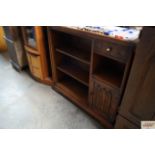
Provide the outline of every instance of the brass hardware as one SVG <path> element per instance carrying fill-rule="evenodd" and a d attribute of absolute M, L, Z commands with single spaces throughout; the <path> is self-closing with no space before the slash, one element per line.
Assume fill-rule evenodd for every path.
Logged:
<path fill-rule="evenodd" d="M 106 51 L 109 52 L 111 51 L 111 48 L 107 47 L 109 48 L 106 48 Z"/>

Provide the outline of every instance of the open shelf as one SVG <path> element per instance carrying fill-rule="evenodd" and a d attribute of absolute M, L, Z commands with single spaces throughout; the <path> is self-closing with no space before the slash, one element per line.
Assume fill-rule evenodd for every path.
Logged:
<path fill-rule="evenodd" d="M 88 65 L 90 64 L 91 52 L 91 44 L 92 44 L 91 40 L 76 36 L 64 33 L 55 32 L 55 47 L 56 51 L 68 56 L 77 60 Z"/>
<path fill-rule="evenodd" d="M 60 71 L 61 71 L 72 77 L 85 85 L 88 86 L 89 77 L 89 73 L 82 69 L 77 67 L 78 66 L 66 64 L 63 64 L 57 67 Z"/>
<path fill-rule="evenodd" d="M 83 84 L 87 86 L 89 85 L 89 66 L 78 61 L 67 56 L 60 53 L 56 53 L 56 65 L 57 69 L 61 71 L 78 81 Z"/>
<path fill-rule="evenodd" d="M 95 72 L 93 76 L 95 76 L 93 77 L 103 82 L 107 82 L 117 87 L 120 87 L 122 79 L 122 75 L 117 73 L 117 72 L 110 71 L 106 69 L 102 70 L 102 69 L 103 68 L 99 69 Z"/>
<path fill-rule="evenodd" d="M 93 64 L 93 77 L 102 82 L 104 82 L 114 86 L 118 88 L 120 88 L 122 83 L 125 67 L 125 64 L 123 64 L 112 59 L 110 59 L 106 57 L 96 54 L 94 54 L 94 61 L 97 62 Z"/>
<path fill-rule="evenodd" d="M 67 93 L 67 94 L 72 96 L 73 97 L 74 97 L 82 103 L 87 103 L 88 101 L 88 87 L 85 86 L 72 78 L 67 75 L 66 75 L 62 72 L 61 71 L 57 71 L 58 73 L 59 81 L 58 79 L 57 85 L 58 87 Z"/>
<path fill-rule="evenodd" d="M 57 51 L 68 56 L 73 58 L 84 63 L 89 65 L 90 63 L 90 55 L 87 51 L 83 51 L 72 47 L 62 46 L 64 47 L 60 47 L 56 48 L 56 52 Z"/>

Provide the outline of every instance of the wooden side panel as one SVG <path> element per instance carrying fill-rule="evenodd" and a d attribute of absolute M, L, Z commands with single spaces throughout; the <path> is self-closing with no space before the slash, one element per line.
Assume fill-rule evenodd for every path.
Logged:
<path fill-rule="evenodd" d="M 2 26 L 0 26 L 0 52 L 3 51 L 7 51 L 7 45 L 5 39 L 3 38 L 4 34 L 4 31 Z"/>
<path fill-rule="evenodd" d="M 21 69 L 27 65 L 26 53 L 24 49 L 24 47 L 21 31 L 21 27 L 19 26 L 10 26 L 9 29 L 13 39 L 13 43 L 17 57 L 17 59 L 18 63 L 21 68 Z"/>
<path fill-rule="evenodd" d="M 28 44 L 28 35 L 26 33 L 26 27 L 22 27 L 22 32 L 25 46 L 25 50 L 29 52 L 27 54 L 29 58 L 29 64 L 31 71 L 32 74 L 36 77 L 37 77 L 37 80 L 41 80 L 44 83 L 50 85 L 52 84 L 52 73 L 51 75 L 52 70 L 50 65 L 51 65 L 49 61 L 50 61 L 50 58 L 48 58 L 49 54 L 49 52 L 47 56 L 47 47 L 45 46 L 48 46 L 47 39 L 44 32 L 45 32 L 44 29 L 45 28 L 47 27 L 35 26 L 36 27 L 32 27 L 34 31 L 35 39 L 35 46 Z M 34 58 L 35 57 L 37 58 Z"/>
<path fill-rule="evenodd" d="M 130 121 L 140 126 L 140 121 L 143 120 L 155 120 L 155 28 L 145 27 L 142 34 L 140 43 L 139 44 L 136 53 L 134 61 L 131 72 L 126 90 L 122 102 L 120 113 L 122 115 L 129 119 Z"/>

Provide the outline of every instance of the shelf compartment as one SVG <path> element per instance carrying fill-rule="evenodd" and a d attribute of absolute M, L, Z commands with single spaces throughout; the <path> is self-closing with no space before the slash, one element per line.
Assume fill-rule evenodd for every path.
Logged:
<path fill-rule="evenodd" d="M 87 86 L 88 86 L 89 80 L 89 73 L 82 69 L 74 65 L 64 64 L 61 65 L 57 67 L 60 71 L 61 71 L 65 73 L 75 79 Z"/>
<path fill-rule="evenodd" d="M 89 52 L 80 50 L 72 47 L 63 46 L 63 47 L 56 48 L 56 51 L 68 56 L 82 62 L 83 63 L 90 65 L 90 56 Z"/>
<path fill-rule="evenodd" d="M 60 53 L 56 53 L 56 65 L 57 69 L 61 70 L 61 71 L 70 76 L 76 80 L 87 86 L 89 85 L 89 66 L 78 61 Z"/>
<path fill-rule="evenodd" d="M 89 39 L 84 38 L 64 33 L 55 31 L 54 34 L 54 36 L 55 48 L 57 52 L 60 52 L 66 55 L 75 59 L 84 63 L 88 65 L 90 64 L 91 53 L 91 49 L 92 41 Z"/>
<path fill-rule="evenodd" d="M 71 96 L 75 98 L 81 103 L 87 103 L 88 101 L 88 87 L 85 86 L 72 78 L 60 71 L 58 71 L 59 80 L 58 81 L 56 85 L 58 86 L 56 87 L 58 87 L 64 91 L 70 96 Z"/>
<path fill-rule="evenodd" d="M 96 63 L 93 62 L 93 77 L 98 80 L 102 82 L 108 83 L 109 84 L 115 87 L 120 88 L 122 83 L 124 73 L 125 69 L 125 64 L 121 63 L 109 58 L 96 54 L 94 54 L 94 60 Z"/>

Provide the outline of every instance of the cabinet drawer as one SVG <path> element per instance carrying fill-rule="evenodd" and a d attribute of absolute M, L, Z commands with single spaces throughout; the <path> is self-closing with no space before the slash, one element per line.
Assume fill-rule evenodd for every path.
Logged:
<path fill-rule="evenodd" d="M 95 109 L 104 116 L 105 116 L 108 121 L 113 122 L 115 119 L 116 114 L 118 110 L 118 106 L 120 101 L 120 97 L 119 90 L 116 89 L 102 83 L 94 79 L 91 81 L 93 81 L 92 83 L 90 95 L 90 106 Z"/>
<path fill-rule="evenodd" d="M 105 55 L 111 57 L 116 58 L 114 59 L 120 60 L 124 62 L 129 59 L 131 54 L 132 54 L 131 47 L 121 45 L 110 42 L 108 42 L 101 40 L 95 40 L 94 48 L 94 52 Z"/>
<path fill-rule="evenodd" d="M 42 79 L 42 75 L 41 64 L 40 56 L 35 55 L 27 53 L 27 55 L 28 59 L 31 72 L 35 77 Z"/>

